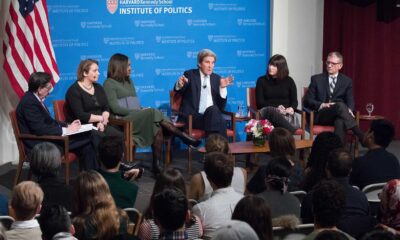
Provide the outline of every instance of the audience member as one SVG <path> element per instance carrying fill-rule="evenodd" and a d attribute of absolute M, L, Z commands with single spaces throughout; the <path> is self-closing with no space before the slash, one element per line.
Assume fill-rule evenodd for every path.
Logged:
<path fill-rule="evenodd" d="M 399 236 L 397 236 L 393 233 L 390 231 L 379 229 L 377 229 L 367 233 L 363 236 L 362 240 L 399 240 Z"/>
<path fill-rule="evenodd" d="M 224 78 L 214 73 L 213 74 L 214 67 L 217 57 L 215 53 L 207 48 L 199 51 L 197 58 L 197 63 L 198 69 L 192 69 L 184 72 L 184 73 L 177 81 L 174 86 L 174 90 L 183 97 L 180 109 L 181 114 L 180 120 L 184 121 L 187 125 L 188 121 L 188 115 L 193 115 L 193 127 L 197 129 L 202 129 L 206 132 L 206 136 L 212 133 L 218 133 L 225 137 L 226 137 L 226 121 L 221 113 L 224 109 L 227 101 L 227 87 L 232 84 L 233 78 L 232 76 Z"/>
<path fill-rule="evenodd" d="M 123 159 L 123 148 L 124 144 L 121 138 L 116 136 L 104 136 L 99 145 L 99 157 L 103 167 L 99 172 L 103 176 L 107 183 L 109 187 L 114 200 L 117 207 L 122 209 L 125 208 L 130 208 L 134 207 L 137 196 L 138 191 L 138 187 L 135 183 L 124 180 L 122 174 L 119 169 L 121 162 Z M 137 176 L 141 170 L 137 169 L 133 169 L 128 172 L 124 173 L 128 176 L 133 175 Z"/>
<path fill-rule="evenodd" d="M 11 229 L 6 232 L 7 240 L 40 240 L 42 233 L 40 229 L 38 221 L 34 217 L 40 212 L 43 199 L 43 192 L 37 183 L 30 181 L 24 181 L 15 186 L 13 190 L 11 199 L 10 204 L 10 216 L 14 218 L 15 222 L 11 225 Z"/>
<path fill-rule="evenodd" d="M 316 112 L 314 123 L 321 125 L 333 125 L 335 134 L 337 134 L 344 144 L 347 131 L 350 130 L 359 138 L 362 143 L 364 139 L 364 133 L 360 130 L 352 112 L 354 109 L 354 103 L 352 83 L 352 79 L 339 72 L 343 66 L 343 56 L 338 52 L 330 52 L 327 57 L 326 64 L 326 68 L 327 72 L 312 76 L 310 85 L 309 85 L 307 93 L 304 98 L 304 107 Z"/>
<path fill-rule="evenodd" d="M 37 181 L 44 193 L 43 206 L 54 204 L 58 204 L 64 207 L 69 211 L 72 211 L 73 194 L 74 194 L 72 187 L 59 180 L 59 173 L 61 166 L 61 155 L 59 150 L 53 143 L 47 142 L 43 142 L 34 146 L 31 152 L 30 157 L 30 165 L 32 173 L 37 177 Z"/>
<path fill-rule="evenodd" d="M 7 240 L 6 233 L 4 228 L 2 224 L 0 222 L 0 240 Z"/>
<path fill-rule="evenodd" d="M 259 239 L 256 233 L 248 223 L 242 221 L 234 220 L 228 220 L 227 222 L 217 229 L 213 235 L 212 240 L 257 240 Z"/>
<path fill-rule="evenodd" d="M 315 240 L 348 240 L 347 236 L 343 233 L 338 231 L 332 230 L 324 230 L 319 233 L 318 234 L 315 238 Z"/>
<path fill-rule="evenodd" d="M 400 168 L 399 161 L 396 156 L 386 150 L 386 149 L 392 140 L 395 134 L 395 130 L 393 124 L 386 120 L 374 120 L 371 125 L 366 137 L 365 143 L 369 151 L 365 155 L 355 159 L 353 163 L 353 168 L 350 177 L 350 182 L 361 189 L 367 185 L 375 183 L 379 183 L 386 182 L 392 179 L 400 178 Z"/>
<path fill-rule="evenodd" d="M 204 170 L 200 172 L 193 175 L 191 179 L 190 185 L 189 198 L 194 199 L 200 202 L 208 199 L 211 195 L 213 190 L 208 180 L 204 171 Z M 221 135 L 217 134 L 210 134 L 207 138 L 205 144 L 205 149 L 207 153 L 216 152 L 221 152 L 227 154 L 229 153 L 229 149 L 228 140 Z M 240 167 L 234 167 L 234 171 L 231 184 L 235 191 L 241 194 L 244 194 L 246 186 L 247 178 L 247 171 Z"/>
<path fill-rule="evenodd" d="M 291 170 L 292 166 L 288 160 L 284 157 L 279 157 L 271 160 L 266 168 L 265 178 L 266 190 L 256 195 L 265 200 L 271 208 L 271 214 L 273 226 L 294 227 L 300 222 L 298 218 L 300 217 L 300 203 L 297 197 L 287 192 L 288 187 L 289 177 Z"/>
<path fill-rule="evenodd" d="M 304 173 L 304 177 L 302 189 L 307 192 L 311 190 L 315 184 L 321 180 L 326 178 L 326 170 L 325 172 L 326 167 L 327 157 L 332 150 L 343 147 L 343 145 L 339 137 L 335 134 L 331 132 L 322 132 L 316 137 L 312 145 L 311 152 L 309 158 L 307 162 L 307 167 Z"/>
<path fill-rule="evenodd" d="M 152 146 L 153 158 L 153 172 L 158 174 L 160 169 L 158 164 L 162 157 L 163 134 L 166 133 L 174 135 L 180 138 L 185 144 L 197 147 L 202 142 L 193 138 L 173 125 L 167 116 L 164 116 L 160 110 L 155 108 L 147 108 L 141 109 L 140 102 L 136 92 L 133 80 L 130 78 L 132 69 L 130 59 L 125 54 L 115 53 L 109 60 L 107 72 L 107 78 L 104 83 L 104 88 L 110 105 L 111 113 L 118 117 L 132 122 L 134 127 L 132 133 L 132 137 L 134 141 L 138 146 L 143 147 Z"/>
<path fill-rule="evenodd" d="M 264 240 L 273 240 L 272 233 L 272 228 L 271 211 L 269 206 L 267 202 L 263 199 L 257 196 L 248 195 L 250 196 L 246 196 L 239 201 L 234 210 L 232 215 L 232 219 L 242 221 L 248 223 L 258 235 L 259 239 Z"/>
<path fill-rule="evenodd" d="M 209 238 L 214 231 L 231 219 L 233 209 L 234 209 L 238 201 L 243 198 L 243 194 L 238 193 L 230 186 L 233 174 L 233 163 L 229 157 L 225 154 L 217 152 L 213 152 L 206 155 L 204 166 L 204 170 L 209 181 L 213 189 L 213 193 L 209 199 L 203 202 L 199 203 L 193 207 L 193 213 L 199 216 L 204 227 L 204 237 Z"/>
<path fill-rule="evenodd" d="M 149 205 L 144 214 L 144 219 L 140 227 L 139 232 L 139 237 L 143 240 L 158 239 L 160 235 L 160 231 L 154 220 L 154 214 L 153 216 L 154 209 L 153 207 L 154 203 L 154 199 L 155 195 L 163 190 L 168 187 L 174 187 L 180 190 L 185 196 L 187 195 L 185 181 L 182 175 L 178 170 L 171 168 L 167 168 L 157 177 L 150 200 Z M 194 239 L 200 238 L 203 234 L 203 228 L 200 219 L 196 215 L 192 215 L 186 222 L 185 228 L 189 238 Z"/>
<path fill-rule="evenodd" d="M 73 236 L 75 233 L 75 229 L 71 222 L 70 216 L 67 211 L 63 206 L 54 204 L 56 205 L 48 205 L 43 208 L 39 217 L 38 218 L 38 222 L 39 222 L 43 240 L 59 240 L 63 239 L 76 240 Z"/>
<path fill-rule="evenodd" d="M 285 57 L 281 55 L 277 54 L 269 59 L 267 74 L 258 78 L 256 85 L 256 99 L 257 107 L 260 111 L 260 119 L 267 119 L 276 127 L 281 127 L 286 129 L 293 133 L 299 128 L 299 123 L 296 118 L 294 109 L 296 109 L 298 104 L 296 84 L 293 79 L 289 76 L 289 69 Z"/>
<path fill-rule="evenodd" d="M 118 209 L 115 204 L 107 184 L 103 177 L 96 171 L 81 172 L 76 181 L 76 197 L 77 210 L 74 214 L 73 222 L 76 232 L 76 237 L 81 240 L 88 239 L 117 239 L 121 238 L 127 234 L 128 218 L 127 214 L 123 211 Z"/>
<path fill-rule="evenodd" d="M 292 166 L 290 172 L 289 179 L 290 179 L 288 187 L 289 191 L 298 190 L 301 182 L 303 178 L 303 168 L 298 162 L 294 160 L 295 151 L 296 151 L 295 145 L 295 141 L 293 135 L 286 129 L 277 127 L 273 129 L 273 130 L 269 136 L 269 140 L 270 154 L 272 158 L 283 157 L 287 158 L 290 162 Z M 266 190 L 265 180 L 266 176 L 265 174 L 268 163 L 265 165 L 261 165 L 247 185 L 247 189 L 249 193 L 256 194 L 260 193 Z"/>
<path fill-rule="evenodd" d="M 344 192 L 346 200 L 344 209 L 337 225 L 338 228 L 356 238 L 361 237 L 366 232 L 371 230 L 376 223 L 375 219 L 371 216 L 369 204 L 365 194 L 360 191 L 349 184 L 349 175 L 351 171 L 352 162 L 352 158 L 348 152 L 343 149 L 335 149 L 328 155 L 327 159 L 328 159 L 326 167 L 327 177 L 337 182 Z M 304 199 L 301 207 L 303 223 L 308 223 L 313 222 L 314 218 L 313 215 L 312 198 L 313 192 L 310 192 Z"/>
<path fill-rule="evenodd" d="M 31 74 L 28 81 L 28 90 L 22 98 L 17 107 L 16 114 L 20 130 L 22 134 L 47 135 L 62 136 L 60 135 L 72 134 L 69 138 L 69 150 L 77 154 L 78 157 L 84 170 L 97 169 L 97 162 L 95 144 L 95 139 L 92 135 L 92 131 L 77 134 L 73 134 L 80 130 L 81 124 L 79 120 L 75 120 L 69 125 L 63 122 L 60 122 L 53 119 L 43 102 L 48 95 L 52 88 L 51 82 L 52 78 L 50 74 L 43 72 L 36 72 Z M 34 140 L 25 140 L 24 144 L 29 150 L 42 141 Z M 63 149 L 63 144 L 59 141 L 52 141 L 61 149 Z"/>
<path fill-rule="evenodd" d="M 188 201 L 186 197 L 183 192 L 176 188 L 171 188 L 169 187 L 164 189 L 160 192 L 155 195 L 153 201 L 153 212 L 155 221 L 159 227 L 160 231 L 160 235 L 159 239 L 169 240 L 174 239 L 178 240 L 189 239 L 187 233 L 185 229 L 185 223 L 188 218 L 190 218 L 190 212 L 188 209 Z"/>
<path fill-rule="evenodd" d="M 314 240 L 318 233 L 324 230 L 330 230 L 341 231 L 336 227 L 339 221 L 342 213 L 345 206 L 345 193 L 341 187 L 336 181 L 332 180 L 322 180 L 313 188 L 312 201 L 313 212 L 314 218 L 314 222 L 315 230 L 307 236 L 304 240 Z M 355 239 L 343 232 L 349 240 L 353 240 Z"/>
<path fill-rule="evenodd" d="M 396 235 L 400 235 L 400 179 L 394 179 L 387 182 L 385 186 L 383 187 L 382 192 L 378 195 L 381 201 L 380 204 L 380 208 L 381 212 L 380 217 L 380 227 L 384 229 L 392 232 L 396 234 Z"/>

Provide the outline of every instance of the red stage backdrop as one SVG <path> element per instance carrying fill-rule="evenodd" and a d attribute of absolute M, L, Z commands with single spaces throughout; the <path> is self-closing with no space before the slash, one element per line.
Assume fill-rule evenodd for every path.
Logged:
<path fill-rule="evenodd" d="M 376 2 L 370 4 L 366 6 L 362 6 L 342 0 L 326 0 L 324 13 L 324 41 L 323 46 L 324 60 L 330 51 L 338 51 L 342 53 L 344 57 L 344 65 L 342 72 L 353 79 L 353 84 L 356 108 L 362 114 L 367 114 L 365 107 L 368 102 L 372 102 L 375 107 L 373 114 L 382 115 L 396 125 L 396 138 L 400 139 L 400 18 L 385 22 L 378 21 L 377 14 L 377 6 Z M 399 14 L 400 8 L 391 10 Z M 362 127 L 367 128 L 367 123 L 362 123 Z"/>

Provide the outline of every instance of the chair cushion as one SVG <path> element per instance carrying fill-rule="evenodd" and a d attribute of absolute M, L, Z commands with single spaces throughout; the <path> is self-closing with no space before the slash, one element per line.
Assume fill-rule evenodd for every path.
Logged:
<path fill-rule="evenodd" d="M 334 132 L 334 127 L 332 126 L 315 125 L 314 125 L 313 129 L 313 133 L 317 135 L 322 132 Z"/>
<path fill-rule="evenodd" d="M 192 133 L 191 136 L 196 139 L 201 139 L 205 137 L 205 132 L 204 130 L 196 129 L 192 129 Z"/>
<path fill-rule="evenodd" d="M 300 128 L 296 130 L 293 135 L 303 135 L 304 132 L 303 129 Z"/>
<path fill-rule="evenodd" d="M 227 129 L 227 135 L 228 137 L 232 137 L 236 134 L 235 133 L 233 130 L 229 129 Z"/>
<path fill-rule="evenodd" d="M 62 162 L 65 163 L 69 163 L 75 161 L 77 159 L 77 155 L 76 157 L 75 153 L 70 152 L 68 153 L 68 157 L 66 160 L 64 156 L 62 156 Z"/>

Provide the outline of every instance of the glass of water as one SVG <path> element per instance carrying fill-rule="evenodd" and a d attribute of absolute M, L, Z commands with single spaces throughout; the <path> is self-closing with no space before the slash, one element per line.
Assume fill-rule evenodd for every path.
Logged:
<path fill-rule="evenodd" d="M 178 119 L 178 114 L 177 113 L 172 111 L 170 117 L 171 120 L 173 124 L 176 124 Z"/>
<path fill-rule="evenodd" d="M 371 115 L 374 109 L 374 107 L 373 103 L 367 103 L 366 105 L 366 109 L 368 113 L 368 116 L 371 117 Z"/>

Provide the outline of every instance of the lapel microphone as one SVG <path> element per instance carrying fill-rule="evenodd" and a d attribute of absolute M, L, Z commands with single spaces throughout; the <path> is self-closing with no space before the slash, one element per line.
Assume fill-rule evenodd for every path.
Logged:
<path fill-rule="evenodd" d="M 205 76 L 203 82 L 202 87 L 203 89 L 207 88 L 207 82 L 208 76 Z"/>

